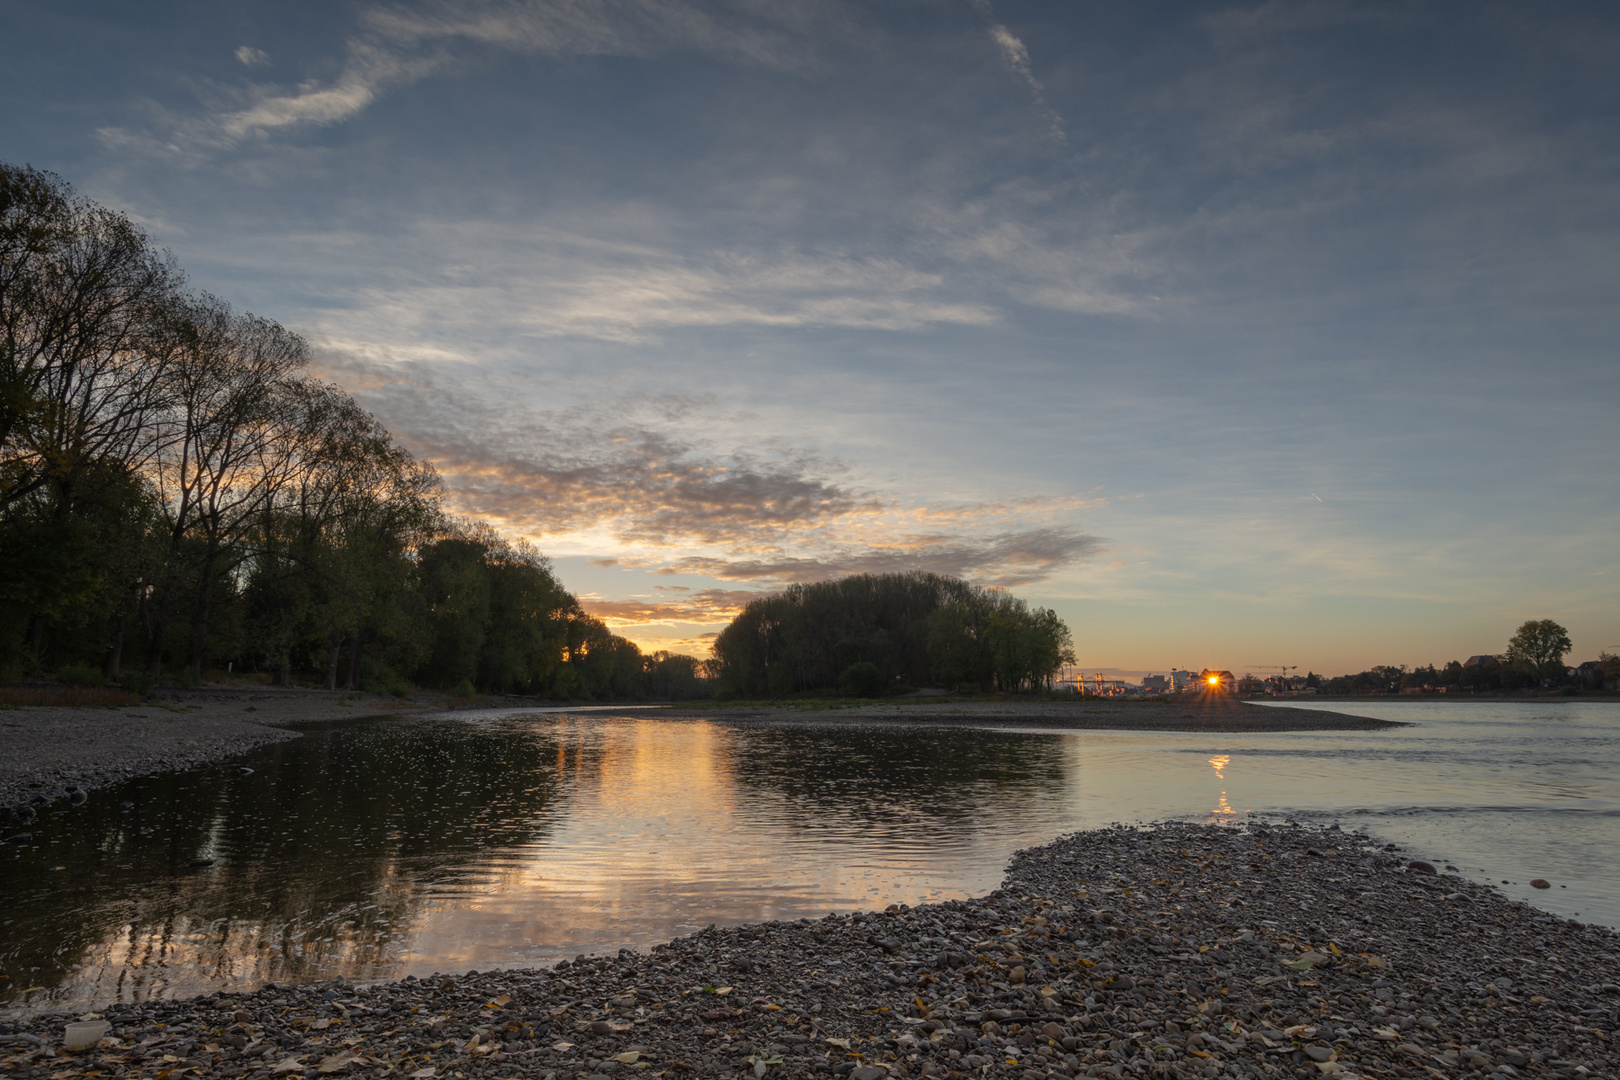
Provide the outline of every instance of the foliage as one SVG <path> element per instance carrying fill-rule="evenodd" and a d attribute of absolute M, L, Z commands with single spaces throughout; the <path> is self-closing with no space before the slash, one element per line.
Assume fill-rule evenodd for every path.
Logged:
<path fill-rule="evenodd" d="M 88 687 L 100 686 L 105 682 L 99 669 L 83 664 L 71 664 L 58 671 L 58 681 L 66 685 Z"/>
<path fill-rule="evenodd" d="M 145 691 L 162 677 L 197 686 L 205 670 L 226 665 L 285 684 L 301 677 L 343 688 L 402 694 L 417 686 L 588 699 L 703 697 L 709 685 L 693 657 L 649 657 L 584 613 L 533 546 L 444 513 L 438 477 L 342 391 L 308 376 L 308 347 L 299 335 L 211 296 L 187 293 L 182 273 L 127 218 L 80 198 L 52 174 L 0 164 L 0 674 L 58 668 L 64 681 L 104 680 Z M 141 654 L 138 672 L 125 672 L 125 649 Z"/>
<path fill-rule="evenodd" d="M 1505 655 L 1477 657 L 1466 664 L 1454 660 L 1441 667 L 1376 666 L 1363 672 L 1319 681 L 1322 691 L 1332 694 L 1398 693 L 1403 691 L 1440 690 L 1471 692 L 1516 691 L 1564 685 L 1570 692 L 1578 691 L 1581 680 L 1578 672 L 1573 680 L 1564 666 L 1564 658 L 1572 647 L 1567 631 L 1553 620 L 1530 620 L 1522 624 L 1512 637 Z M 1594 666 L 1597 683 L 1620 678 L 1620 660 L 1605 653 Z"/>
<path fill-rule="evenodd" d="M 752 601 L 716 638 L 714 668 L 723 694 L 765 696 L 842 688 L 844 674 L 859 666 L 864 681 L 867 664 L 878 672 L 881 682 L 863 683 L 863 687 L 940 684 L 950 687 L 992 687 L 1002 690 L 1037 689 L 1048 684 L 1062 664 L 1074 662 L 1070 632 L 1055 612 L 1031 606 L 1004 593 L 936 574 L 915 572 L 901 574 L 857 575 L 833 581 L 791 586 L 781 593 Z"/>
<path fill-rule="evenodd" d="M 851 665 L 840 674 L 838 680 L 838 691 L 848 695 L 861 698 L 872 698 L 881 696 L 885 688 L 885 680 L 883 674 L 876 665 L 869 661 L 860 661 Z"/>
<path fill-rule="evenodd" d="M 1541 678 L 1561 678 L 1563 674 L 1563 659 L 1573 646 L 1567 631 L 1559 624 L 1549 619 L 1525 621 L 1513 635 L 1508 644 L 1507 657 L 1509 661 L 1522 666 Z"/>

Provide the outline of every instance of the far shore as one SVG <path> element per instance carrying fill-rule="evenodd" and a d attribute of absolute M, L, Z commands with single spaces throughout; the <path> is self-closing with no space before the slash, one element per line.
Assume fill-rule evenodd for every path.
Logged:
<path fill-rule="evenodd" d="M 1365 731 L 1399 728 L 1408 724 L 1315 709 L 1255 704 L 1229 697 L 1201 697 L 1188 700 L 1075 699 L 1037 701 L 917 699 L 872 704 L 805 701 L 727 704 L 723 702 L 670 706 L 658 711 L 660 716 L 744 720 L 799 720 L 806 723 L 855 724 L 887 723 L 982 726 L 1039 727 L 1054 729 L 1189 732 L 1253 732 Z"/>
<path fill-rule="evenodd" d="M 567 707 L 572 703 L 517 699 L 454 700 L 441 695 L 417 695 L 410 698 L 313 690 L 205 687 L 193 690 L 172 690 L 139 705 L 117 708 L 30 706 L 0 711 L 0 808 L 61 798 L 74 789 L 90 791 L 142 775 L 225 760 L 267 743 L 297 738 L 300 725 L 384 715 L 484 708 Z M 737 721 L 786 720 L 823 724 L 905 724 L 1029 727 L 1134 731 L 1241 732 L 1295 732 L 1387 729 L 1402 724 L 1315 709 L 1255 705 L 1229 698 L 1177 701 L 1050 700 L 1036 701 L 923 699 L 868 704 L 795 701 L 767 704 L 710 702 L 655 706 L 658 717 Z"/>

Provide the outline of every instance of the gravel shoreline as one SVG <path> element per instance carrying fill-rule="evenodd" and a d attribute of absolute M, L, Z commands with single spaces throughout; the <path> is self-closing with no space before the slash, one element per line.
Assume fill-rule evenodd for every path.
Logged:
<path fill-rule="evenodd" d="M 703 931 L 644 953 L 581 959 L 544 970 L 483 972 L 373 985 L 272 985 L 251 993 L 111 1006 L 91 1017 L 111 1024 L 100 1044 L 79 1055 L 63 1050 L 63 1016 L 27 1019 L 0 1035 L 0 1075 L 47 1078 L 89 1073 L 133 1078 L 358 1076 L 531 1078 L 724 1077 L 1098 1077 L 1170 1080 L 1514 1076 L 1615 1078 L 1612 1038 L 1620 995 L 1620 939 L 1611 931 L 1557 918 L 1338 827 L 1170 824 L 1079 833 L 1014 855 L 1002 888 L 982 899 Z"/>
<path fill-rule="evenodd" d="M 26 817 L 25 807 L 68 796 L 72 790 L 91 791 L 142 775 L 217 762 L 265 744 L 300 737 L 293 725 L 408 711 L 429 707 L 380 696 L 293 690 L 205 690 L 164 692 L 163 697 L 135 706 L 116 708 L 83 708 L 28 706 L 0 711 L 0 819 Z"/>

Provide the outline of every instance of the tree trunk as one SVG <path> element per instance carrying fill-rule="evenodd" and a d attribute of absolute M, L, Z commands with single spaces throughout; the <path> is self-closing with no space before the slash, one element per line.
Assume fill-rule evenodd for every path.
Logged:
<path fill-rule="evenodd" d="M 330 647 L 327 671 L 326 686 L 327 691 L 336 691 L 337 673 L 341 643 L 341 638 L 334 637 Z"/>
<path fill-rule="evenodd" d="M 361 660 L 361 639 L 359 630 L 357 629 L 351 639 L 350 661 L 347 679 L 347 689 L 354 691 L 360 690 L 360 683 L 359 672 Z"/>
<path fill-rule="evenodd" d="M 115 623 L 111 640 L 104 663 L 104 678 L 116 682 L 121 680 L 121 659 L 127 625 L 131 614 L 130 606 L 126 603 Z"/>
<path fill-rule="evenodd" d="M 206 631 L 211 607 L 208 587 L 205 583 L 203 593 L 194 611 L 192 622 L 192 640 L 190 644 L 188 664 L 199 678 L 202 673 L 206 649 Z"/>

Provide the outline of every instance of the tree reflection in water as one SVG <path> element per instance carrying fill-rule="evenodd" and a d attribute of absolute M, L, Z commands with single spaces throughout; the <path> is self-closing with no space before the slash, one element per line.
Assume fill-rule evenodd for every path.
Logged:
<path fill-rule="evenodd" d="M 74 810 L 58 803 L 35 830 L 37 850 L 5 849 L 0 952 L 8 1001 L 34 1009 L 256 986 L 267 980 L 360 979 L 541 961 L 595 949 L 650 945 L 707 923 L 794 917 L 993 887 L 1014 834 L 1036 839 L 1049 832 L 1075 771 L 1064 739 L 984 730 L 659 720 L 647 715 L 513 714 L 386 719 L 307 727 L 303 738 L 257 750 L 228 765 L 131 781 Z"/>

